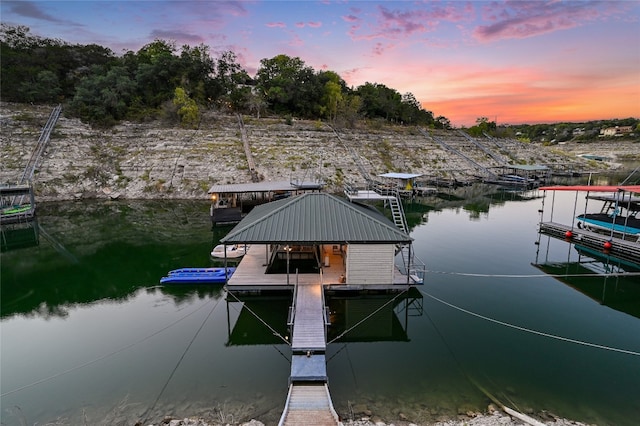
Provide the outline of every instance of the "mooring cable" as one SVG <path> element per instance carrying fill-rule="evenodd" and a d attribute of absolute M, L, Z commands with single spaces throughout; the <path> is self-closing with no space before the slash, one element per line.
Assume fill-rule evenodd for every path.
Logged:
<path fill-rule="evenodd" d="M 599 277 L 622 276 L 640 276 L 640 272 L 612 272 L 604 274 L 600 273 L 572 274 L 493 274 L 473 273 L 457 272 L 443 271 L 429 270 L 427 269 L 423 272 L 428 273 L 446 275 L 452 275 L 472 277 L 497 278 L 543 278 L 547 277 L 556 278 L 587 277 Z"/>
<path fill-rule="evenodd" d="M 558 340 L 581 345 L 610 351 L 622 353 L 635 356 L 640 356 L 640 352 L 617 348 L 583 341 L 556 335 L 527 328 L 502 321 L 479 314 L 445 301 L 437 297 L 430 294 L 422 289 L 419 289 L 420 293 L 434 300 L 459 311 L 496 324 L 533 334 Z"/>
<path fill-rule="evenodd" d="M 212 301 L 210 300 L 193 311 L 155 332 L 139 340 L 124 346 L 114 351 L 89 361 L 50 376 L 12 390 L 0 394 L 0 398 L 32 387 L 46 382 L 72 372 L 88 366 L 105 359 L 131 348 L 151 338 L 172 327 L 207 306 Z"/>
<path fill-rule="evenodd" d="M 221 299 L 217 299 L 216 302 L 191 339 L 189 343 L 183 352 L 164 384 L 161 390 L 151 407 L 145 411 L 144 415 L 144 419 L 143 423 L 146 423 L 147 419 L 147 413 L 152 412 L 158 402 L 166 389 L 175 373 L 181 364 L 187 353 L 190 348 L 195 341 L 200 332 L 218 305 Z"/>
<path fill-rule="evenodd" d="M 351 327 L 345 330 L 333 339 L 327 343 L 327 345 L 333 343 L 344 336 L 346 334 L 354 329 L 372 317 L 385 307 L 402 295 L 408 291 L 409 287 L 401 291 L 397 295 L 390 299 L 371 313 Z"/>

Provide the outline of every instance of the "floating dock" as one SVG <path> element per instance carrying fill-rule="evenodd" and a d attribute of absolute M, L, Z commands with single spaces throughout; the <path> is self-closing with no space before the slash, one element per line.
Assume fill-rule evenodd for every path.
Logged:
<path fill-rule="evenodd" d="M 553 222 L 544 222 L 539 224 L 539 232 L 543 234 L 547 235 L 589 248 L 605 255 L 609 255 L 628 262 L 636 264 L 640 264 L 640 243 L 629 241 L 619 238 L 611 238 L 610 236 Z"/>

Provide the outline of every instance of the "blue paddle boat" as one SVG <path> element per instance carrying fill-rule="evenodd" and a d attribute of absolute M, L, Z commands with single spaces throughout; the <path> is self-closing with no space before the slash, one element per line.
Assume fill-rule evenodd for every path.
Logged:
<path fill-rule="evenodd" d="M 160 284 L 224 284 L 227 280 L 235 271 L 236 267 L 229 267 L 225 268 L 183 268 L 170 271 L 167 276 L 160 278 Z"/>

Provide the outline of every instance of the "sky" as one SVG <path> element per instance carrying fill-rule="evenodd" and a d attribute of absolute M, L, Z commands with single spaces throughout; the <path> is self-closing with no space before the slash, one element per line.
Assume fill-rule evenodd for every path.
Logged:
<path fill-rule="evenodd" d="M 353 89 L 367 82 L 382 84 L 403 94 L 412 93 L 426 111 L 449 119 L 453 126 L 472 126 L 480 116 L 500 124 L 576 122 L 604 119 L 640 117 L 640 0 L 610 1 L 459 1 L 269 0 L 223 1 L 219 0 L 127 1 L 21 1 L 1 0 L 1 23 L 27 26 L 34 35 L 59 39 L 72 44 L 96 44 L 110 48 L 117 55 L 136 50 L 157 39 L 175 42 L 177 46 L 206 44 L 214 58 L 224 51 L 233 51 L 248 74 L 254 76 L 262 60 L 281 54 L 299 58 L 315 71 L 328 70 L 338 73 Z"/>

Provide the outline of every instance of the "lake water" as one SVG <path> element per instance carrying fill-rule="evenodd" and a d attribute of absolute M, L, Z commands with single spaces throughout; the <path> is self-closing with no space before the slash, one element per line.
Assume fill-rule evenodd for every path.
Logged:
<path fill-rule="evenodd" d="M 11 234 L 1 258 L 1 424 L 126 424 L 159 422 L 166 414 L 178 417 L 200 415 L 230 423 L 256 418 L 267 424 L 277 424 L 286 398 L 291 352 L 279 336 L 286 336 L 287 297 L 249 298 L 238 303 L 220 287 L 158 287 L 158 281 L 168 270 L 188 266 L 210 266 L 209 251 L 231 228 L 210 228 L 207 202 L 118 202 L 41 203 L 38 213 L 38 237 L 32 229 Z M 387 422 L 398 422 L 400 413 L 415 423 L 427 423 L 469 411 L 484 411 L 489 403 L 486 391 L 510 407 L 530 414 L 545 411 L 567 418 L 600 425 L 633 425 L 640 416 L 640 277 L 574 276 L 607 268 L 602 263 L 586 263 L 568 243 L 536 234 L 542 202 L 538 192 L 518 194 L 473 187 L 406 206 L 416 252 L 429 269 L 424 285 L 407 299 L 387 297 L 352 298 L 336 297 L 329 301 L 336 324 L 329 330 L 330 339 L 341 336 L 327 348 L 330 393 L 337 411 L 345 419 L 369 410 Z M 554 220 L 571 222 L 574 194 L 556 194 Z M 341 335 L 365 317 L 364 323 Z M 572 275 L 561 279 L 547 274 Z"/>

